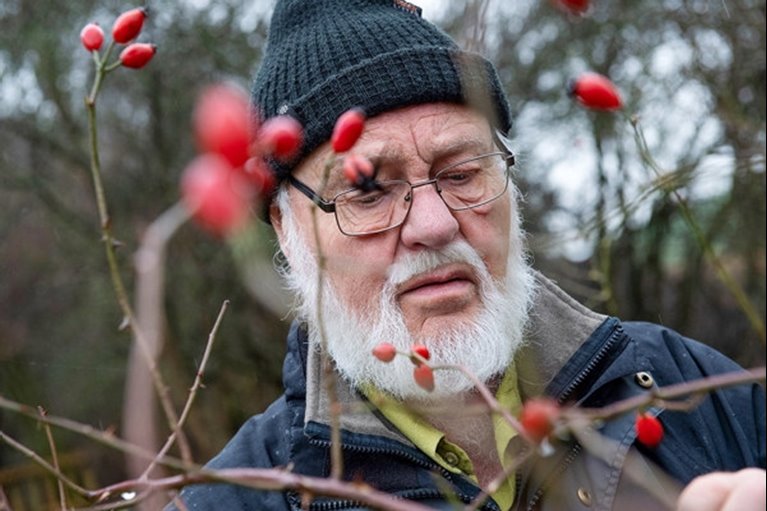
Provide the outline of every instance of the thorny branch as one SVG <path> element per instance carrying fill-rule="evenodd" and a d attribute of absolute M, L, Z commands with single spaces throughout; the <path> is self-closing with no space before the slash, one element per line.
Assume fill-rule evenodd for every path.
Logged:
<path fill-rule="evenodd" d="M 229 304 L 227 299 L 222 305 L 214 325 L 209 335 L 205 350 L 192 386 L 189 391 L 186 402 L 175 428 L 171 433 L 153 461 L 149 465 L 139 479 L 146 479 L 157 464 L 166 454 L 175 441 L 190 412 L 198 390 L 202 385 L 202 378 L 221 322 Z"/>
<path fill-rule="evenodd" d="M 112 223 L 107 204 L 102 178 L 96 117 L 96 101 L 105 76 L 114 68 L 106 65 L 114 46 L 113 40 L 105 52 L 104 58 L 100 58 L 98 52 L 92 52 L 96 70 L 95 79 L 91 90 L 85 101 L 87 112 L 90 155 L 90 167 L 101 227 L 102 237 L 111 278 L 118 303 L 123 313 L 125 326 L 130 326 L 140 350 L 146 361 L 163 410 L 171 430 L 175 430 L 178 419 L 170 397 L 169 392 L 157 368 L 152 351 L 133 310 L 120 272 L 115 249 L 119 244 L 112 232 Z M 182 451 L 189 452 L 188 443 L 181 432 L 177 438 Z"/>
<path fill-rule="evenodd" d="M 43 423 L 63 428 L 80 434 L 120 451 L 140 456 L 159 464 L 180 470 L 183 474 L 159 479 L 142 478 L 124 481 L 94 490 L 86 490 L 71 482 L 56 468 L 32 451 L 0 431 L 0 440 L 23 453 L 74 491 L 100 504 L 87 509 L 113 509 L 117 506 L 124 507 L 156 491 L 174 489 L 195 483 L 217 482 L 241 485 L 263 490 L 293 490 L 306 495 L 323 495 L 349 499 L 384 510 L 419 511 L 427 509 L 417 503 L 400 500 L 360 483 L 348 482 L 335 478 L 311 478 L 292 473 L 284 469 L 205 469 L 172 457 L 153 454 L 114 436 L 68 419 L 48 415 L 42 416 L 31 407 L 0 397 L 0 407 L 31 418 Z M 680 399 L 738 385 L 765 381 L 766 372 L 764 367 L 749 370 L 712 376 L 697 380 L 651 390 L 644 394 L 598 409 L 569 408 L 562 411 L 563 428 L 577 428 L 635 410 L 655 405 L 683 408 Z M 136 492 L 136 496 L 128 502 L 103 504 L 104 499 L 122 492 Z M 478 382 L 481 395 L 491 409 L 501 408 L 484 384 Z M 475 509 L 488 496 L 485 491 L 465 509 Z M 506 477 L 525 460 L 521 458 L 496 478 Z M 434 369 L 462 370 L 457 366 L 435 366 Z M 700 401 L 692 398 L 685 403 L 688 409 Z M 512 417 L 513 425 L 518 423 Z"/>
<path fill-rule="evenodd" d="M 58 452 L 56 446 L 50 426 L 51 425 L 45 424 L 44 425 L 46 436 L 51 452 L 51 456 L 53 467 L 57 470 L 59 470 Z M 59 496 L 61 510 L 65 510 L 67 508 L 66 497 L 64 489 L 63 482 L 57 479 L 57 488 Z M 39 405 L 38 410 L 41 416 L 45 416 L 47 413 L 45 409 Z"/>
<path fill-rule="evenodd" d="M 716 390 L 753 382 L 765 383 L 766 371 L 765 367 L 759 367 L 753 369 L 711 376 L 701 379 L 659 388 L 651 389 L 646 393 L 596 409 L 571 408 L 565 412 L 565 416 L 582 417 L 593 421 L 609 419 L 636 409 L 642 409 L 654 406 L 671 407 L 682 410 L 688 410 L 698 403 L 699 399 L 692 399 L 686 406 L 677 400 L 701 395 Z"/>

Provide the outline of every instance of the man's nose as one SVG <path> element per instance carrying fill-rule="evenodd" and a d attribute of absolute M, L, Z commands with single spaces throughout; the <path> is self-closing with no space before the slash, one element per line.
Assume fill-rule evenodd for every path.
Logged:
<path fill-rule="evenodd" d="M 410 248 L 426 247 L 431 248 L 441 248 L 454 240 L 459 230 L 459 224 L 453 213 L 447 206 L 437 192 L 434 184 L 417 187 L 412 190 L 410 199 L 412 203 L 408 216 L 402 228 L 400 237 L 403 243 Z"/>

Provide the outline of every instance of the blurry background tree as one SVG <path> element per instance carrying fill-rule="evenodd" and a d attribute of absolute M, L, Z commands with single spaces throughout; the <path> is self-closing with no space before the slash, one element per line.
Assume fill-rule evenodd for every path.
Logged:
<path fill-rule="evenodd" d="M 596 1 L 584 18 L 570 17 L 547 0 L 520 0 L 514 3 L 473 1 L 425 8 L 424 14 L 468 45 L 483 51 L 497 64 L 517 118 L 513 134 L 520 153 L 517 178 L 526 195 L 524 210 L 534 263 L 586 304 L 621 317 L 660 322 L 718 348 L 748 367 L 764 363 L 764 347 L 730 294 L 720 283 L 681 217 L 676 201 L 641 162 L 628 120 L 621 115 L 586 112 L 565 95 L 568 80 L 582 71 L 594 70 L 610 76 L 624 94 L 628 112 L 638 114 L 655 158 L 672 173 L 670 182 L 685 197 L 720 257 L 744 288 L 765 321 L 765 1 L 750 0 L 644 0 Z M 0 5 L 0 193 L 0 394 L 101 428 L 118 427 L 130 334 L 118 331 L 121 318 L 107 273 L 89 175 L 83 100 L 93 72 L 90 59 L 76 36 L 88 21 L 98 21 L 107 31 L 116 14 L 133 6 L 114 0 L 69 2 L 5 0 Z M 144 35 L 160 46 L 156 58 L 140 73 L 122 70 L 111 76 L 100 98 L 99 120 L 104 178 L 127 282 L 132 279 L 132 259 L 140 233 L 157 215 L 177 200 L 179 174 L 194 152 L 189 120 L 193 101 L 202 86 L 226 78 L 247 87 L 263 48 L 271 2 L 189 0 L 153 2 Z M 182 229 L 169 246 L 166 348 L 160 365 L 180 402 L 192 379 L 207 335 L 224 298 L 232 301 L 188 428 L 198 461 L 209 459 L 248 416 L 261 410 L 278 394 L 289 298 L 283 294 L 269 269 L 274 244 L 269 227 L 254 225 L 246 234 L 225 244 L 190 226 Z M 61 450 L 86 452 L 106 483 L 121 475 L 120 456 L 97 449 L 83 439 L 56 433 Z M 29 421 L 0 412 L 0 428 L 45 453 L 44 435 Z M 0 445 L 0 468 L 16 464 L 21 456 Z"/>

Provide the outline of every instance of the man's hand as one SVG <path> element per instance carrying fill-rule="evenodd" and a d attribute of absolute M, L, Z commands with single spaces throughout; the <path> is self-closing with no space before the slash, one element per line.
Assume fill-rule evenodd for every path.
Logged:
<path fill-rule="evenodd" d="M 765 480 L 765 469 L 750 468 L 734 472 L 715 472 L 695 478 L 684 490 L 680 496 L 677 506 L 677 511 L 764 511 L 767 506 L 767 486 Z"/>

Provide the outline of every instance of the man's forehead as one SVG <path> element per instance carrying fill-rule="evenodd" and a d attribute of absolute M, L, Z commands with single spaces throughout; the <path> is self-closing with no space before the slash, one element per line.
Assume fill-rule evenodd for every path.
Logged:
<path fill-rule="evenodd" d="M 433 146 L 439 149 L 459 144 L 490 142 L 489 123 L 476 112 L 462 105 L 437 103 L 413 106 L 385 113 L 369 120 L 358 144 L 358 149 L 376 149 L 380 152 L 391 151 L 398 145 L 403 144 L 407 147 Z"/>
<path fill-rule="evenodd" d="M 377 162 L 403 163 L 415 158 L 428 163 L 459 154 L 491 150 L 493 143 L 490 125 L 486 119 L 470 108 L 458 104 L 436 103 L 407 107 L 379 115 L 367 120 L 362 136 L 351 151 L 365 156 Z M 330 145 L 326 142 L 303 161 L 294 174 L 305 178 L 312 174 L 320 174 L 330 159 L 334 157 Z"/>

